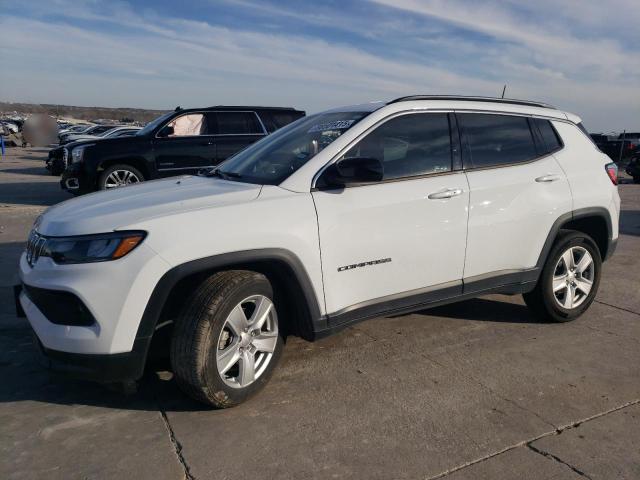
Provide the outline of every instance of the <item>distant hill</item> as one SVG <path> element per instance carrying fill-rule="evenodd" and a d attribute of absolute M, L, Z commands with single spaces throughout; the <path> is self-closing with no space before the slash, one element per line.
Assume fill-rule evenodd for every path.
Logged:
<path fill-rule="evenodd" d="M 15 112 L 24 114 L 35 113 L 45 113 L 55 117 L 66 117 L 84 120 L 96 120 L 100 119 L 117 120 L 130 119 L 137 122 L 145 123 L 153 119 L 166 112 L 162 110 L 154 110 L 120 107 L 122 108 L 90 107 L 74 106 L 50 104 L 36 104 L 20 103 L 0 102 L 0 113 L 4 113 Z"/>

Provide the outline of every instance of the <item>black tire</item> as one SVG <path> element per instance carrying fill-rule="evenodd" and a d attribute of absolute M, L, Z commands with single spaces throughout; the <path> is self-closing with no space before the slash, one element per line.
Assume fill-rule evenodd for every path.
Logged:
<path fill-rule="evenodd" d="M 587 310 L 595 298 L 600 282 L 602 261 L 598 247 L 591 237 L 581 232 L 563 229 L 556 240 L 546 260 L 536 286 L 534 290 L 523 295 L 525 303 L 539 318 L 545 321 L 562 322 L 568 322 L 577 318 Z M 562 255 L 571 247 L 581 247 L 588 251 L 593 260 L 593 279 L 590 291 L 577 307 L 568 309 L 560 305 L 553 290 L 553 280 L 556 273 L 556 267 Z"/>
<path fill-rule="evenodd" d="M 633 177 L 633 182 L 637 184 L 640 184 L 640 176 L 637 176 Z"/>
<path fill-rule="evenodd" d="M 107 180 L 112 173 L 118 171 L 129 172 L 138 180 L 130 184 L 141 182 L 145 180 L 143 174 L 139 170 L 132 166 L 128 164 L 118 164 L 107 167 L 99 176 L 98 181 L 98 190 L 107 190 Z"/>
<path fill-rule="evenodd" d="M 233 381 L 219 372 L 216 360 L 223 335 L 228 335 L 225 325 L 230 314 L 243 300 L 253 296 L 264 296 L 273 302 L 273 292 L 271 284 L 265 276 L 254 271 L 221 271 L 204 280 L 186 302 L 175 323 L 171 347 L 171 363 L 176 380 L 179 386 L 186 394 L 199 401 L 218 408 L 226 408 L 240 404 L 264 387 L 278 362 L 283 350 L 282 325 L 277 328 L 278 333 L 272 355 L 264 370 L 253 382 L 243 387 L 230 385 L 226 382 Z M 228 349 L 235 341 L 230 340 Z"/>

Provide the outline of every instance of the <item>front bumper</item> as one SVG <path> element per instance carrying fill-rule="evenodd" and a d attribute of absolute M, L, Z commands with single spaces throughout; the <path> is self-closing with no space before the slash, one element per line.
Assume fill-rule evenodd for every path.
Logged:
<path fill-rule="evenodd" d="M 59 175 L 63 173 L 65 169 L 65 164 L 62 155 L 61 151 L 52 150 L 49 154 L 45 165 L 48 171 L 53 175 Z"/>
<path fill-rule="evenodd" d="M 21 256 L 19 274 L 20 280 L 28 288 L 19 292 L 19 306 L 24 312 L 31 326 L 45 349 L 73 354 L 108 355 L 132 352 L 136 341 L 140 340 L 138 331 L 143 314 L 154 287 L 170 266 L 144 243 L 124 258 L 112 261 L 89 264 L 57 265 L 48 257 L 40 257 L 32 267 L 28 264 L 25 253 Z M 93 317 L 92 321 L 82 322 L 72 310 L 81 305 L 86 312 L 83 318 Z M 63 309 L 57 300 L 66 294 L 68 301 Z M 40 296 L 41 291 L 53 292 L 56 294 Z M 36 295 L 33 299 L 28 295 Z"/>
<path fill-rule="evenodd" d="M 70 166 L 62 172 L 60 183 L 62 189 L 74 193 L 81 193 L 91 191 L 92 189 L 91 181 L 89 180 L 81 169 L 75 168 Z"/>
<path fill-rule="evenodd" d="M 86 354 L 70 353 L 46 348 L 34 332 L 35 341 L 39 354 L 40 362 L 42 366 L 53 372 L 74 378 L 105 383 L 110 383 L 134 381 L 142 377 L 144 371 L 149 343 L 149 339 L 137 339 L 131 352 L 116 354 Z"/>
<path fill-rule="evenodd" d="M 142 377 L 144 370 L 151 337 L 137 337 L 130 352 L 111 354 L 97 354 L 73 353 L 52 349 L 45 347 L 32 326 L 34 340 L 39 356 L 40 364 L 54 373 L 74 378 L 105 383 L 110 383 L 134 381 Z M 23 309 L 23 302 L 28 299 L 28 288 L 20 285 L 14 287 L 16 306 L 16 313 L 18 317 L 27 317 Z"/>

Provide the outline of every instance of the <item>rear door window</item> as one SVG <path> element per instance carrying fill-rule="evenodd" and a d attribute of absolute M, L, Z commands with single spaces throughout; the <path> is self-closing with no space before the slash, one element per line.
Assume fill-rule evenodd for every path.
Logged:
<path fill-rule="evenodd" d="M 458 113 L 457 118 L 459 119 L 466 142 L 465 148 L 472 167 L 477 168 L 506 165 L 524 162 L 534 159 L 537 155 L 535 143 L 527 117 L 508 115 L 473 113 Z"/>
<path fill-rule="evenodd" d="M 254 112 L 215 112 L 213 115 L 216 122 L 216 133 L 220 135 L 262 134 L 264 133 L 257 116 Z"/>

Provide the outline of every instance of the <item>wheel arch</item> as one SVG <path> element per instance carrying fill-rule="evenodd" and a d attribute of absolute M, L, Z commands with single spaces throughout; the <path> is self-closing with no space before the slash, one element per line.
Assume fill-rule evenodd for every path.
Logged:
<path fill-rule="evenodd" d="M 552 226 L 539 257 L 537 266 L 541 270 L 554 243 L 561 230 L 575 230 L 589 235 L 595 242 L 600 252 L 603 261 L 609 258 L 615 248 L 615 242 L 613 239 L 613 230 L 612 223 L 609 211 L 602 207 L 589 207 L 569 212 L 559 217 Z"/>
<path fill-rule="evenodd" d="M 287 332 L 309 340 L 314 340 L 315 323 L 320 317 L 319 304 L 309 276 L 299 258 L 290 251 L 282 249 L 260 249 L 222 254 L 195 260 L 176 266 L 164 274 L 155 287 L 147 304 L 137 331 L 136 340 L 145 340 L 149 345 L 157 328 L 175 317 L 188 296 L 204 278 L 219 271 L 228 270 L 251 270 L 264 274 L 272 283 L 277 295 L 286 298 L 286 306 L 285 317 L 288 321 L 285 326 Z"/>
<path fill-rule="evenodd" d="M 101 172 L 114 165 L 129 165 L 139 170 L 143 175 L 145 180 L 149 180 L 151 177 L 151 173 L 149 169 L 148 165 L 145 159 L 141 157 L 129 156 L 122 158 L 113 158 L 107 159 L 103 161 L 98 165 L 97 172 L 97 177 L 100 177 Z"/>

